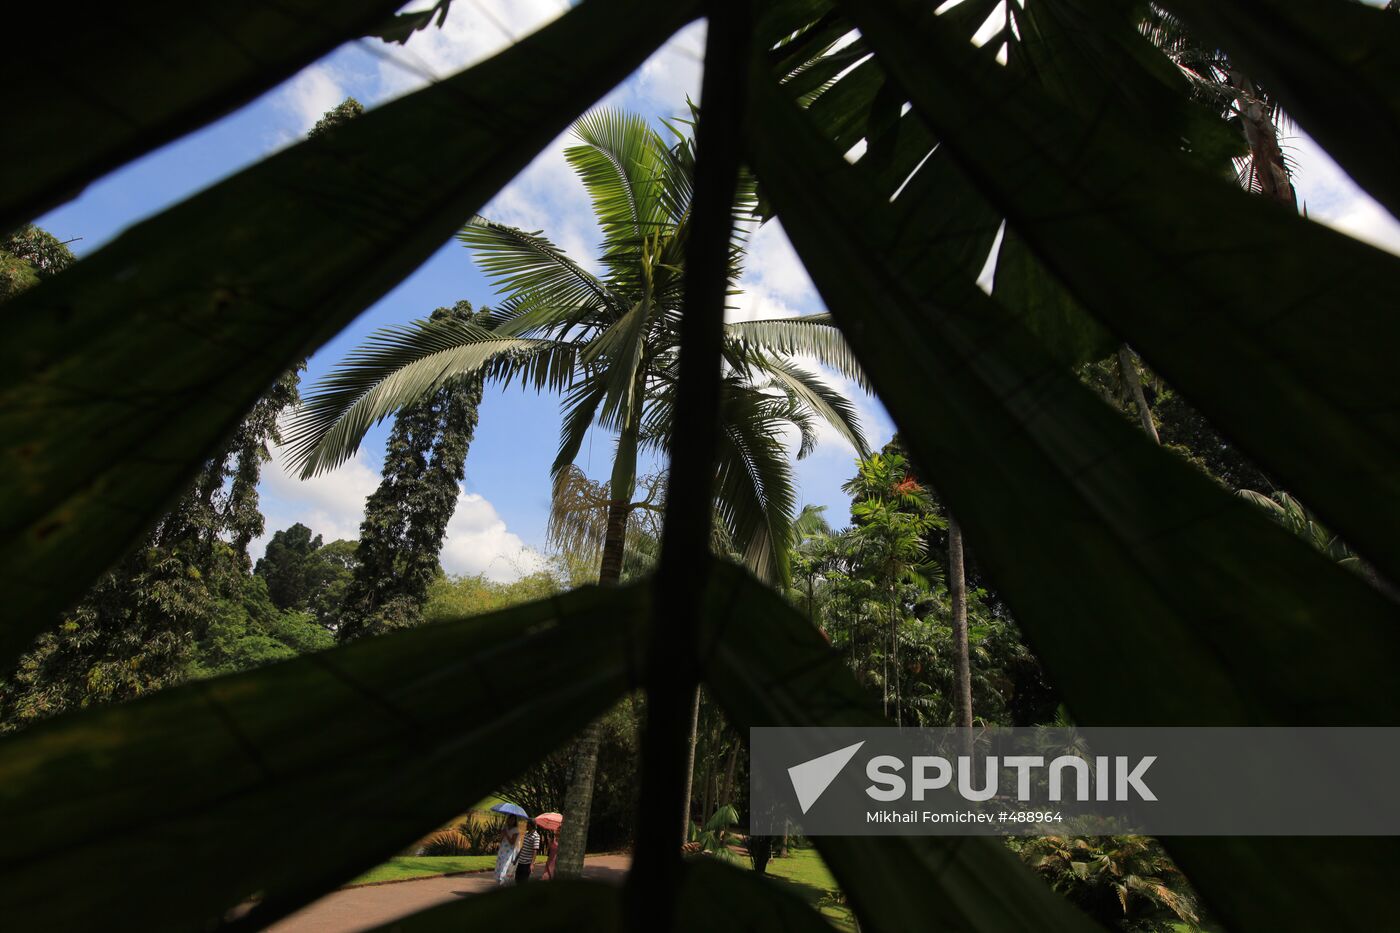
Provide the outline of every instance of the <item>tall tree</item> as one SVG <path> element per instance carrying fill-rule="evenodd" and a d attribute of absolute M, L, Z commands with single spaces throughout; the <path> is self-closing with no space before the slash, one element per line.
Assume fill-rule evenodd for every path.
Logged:
<path fill-rule="evenodd" d="M 368 499 L 361 528 L 354 575 L 346 590 L 337 635 L 343 641 L 421 624 L 429 585 L 439 572 L 439 552 L 457 503 L 467 454 L 476 427 L 484 377 L 469 373 L 447 381 L 427 395 L 399 412 L 388 440 L 380 485 Z M 451 308 L 437 308 L 428 322 L 469 324 L 487 315 L 474 313 L 469 301 L 459 301 Z"/>
<path fill-rule="evenodd" d="M 926 558 L 926 539 L 931 530 L 943 523 L 933 513 L 933 502 L 927 489 L 914 478 L 903 454 L 888 451 L 861 461 L 855 478 L 843 485 L 843 489 L 854 496 L 851 512 L 856 528 L 855 537 L 864 562 L 872 570 L 885 603 L 887 644 L 883 690 L 886 716 L 893 707 L 896 723 L 902 723 L 900 658 L 901 623 L 905 616 L 904 602 L 898 590 L 901 584 L 911 581 L 925 587 L 930 566 Z"/>
<path fill-rule="evenodd" d="M 693 141 L 676 131 L 670 145 L 639 116 L 604 110 L 584 116 L 573 128 L 579 143 L 565 154 L 589 192 L 604 235 L 601 275 L 593 275 L 542 236 L 477 218 L 459 234 L 507 297 L 499 310 L 484 322 L 429 322 L 382 332 L 310 397 L 293 429 L 295 455 L 308 475 L 337 465 L 352 455 L 369 425 L 465 374 L 480 373 L 504 380 L 513 378 L 564 393 L 564 421 L 553 473 L 557 478 L 572 465 L 591 426 L 616 432 L 599 566 L 599 583 L 614 585 L 621 577 L 629 520 L 636 508 L 638 457 L 648 450 L 669 454 L 678 377 L 679 334 L 694 161 Z M 862 382 L 864 378 L 828 317 L 810 317 L 726 325 L 715 508 L 727 537 L 754 571 L 777 582 L 787 579 L 791 514 L 796 500 L 783 435 L 794 424 L 801 432 L 803 456 L 814 445 L 813 417 L 827 419 L 862 452 L 866 449 L 852 405 L 813 374 L 792 363 L 788 354 L 807 354 Z M 561 842 L 560 873 L 581 871 L 596 754 L 596 726 L 584 731 Z M 741 185 L 732 209 L 741 221 L 730 246 L 728 274 L 733 285 L 742 273 L 743 235 L 756 203 L 751 182 Z"/>
<path fill-rule="evenodd" d="M 214 619 L 219 599 L 237 599 L 248 568 L 247 543 L 264 530 L 256 488 L 262 464 L 270 458 L 268 445 L 278 443 L 277 415 L 297 399 L 298 372 L 285 373 L 237 428 L 223 452 L 206 462 L 190 487 L 145 539 L 98 583 L 55 630 L 40 637 L 0 689 L 0 722 L 9 729 L 71 709 L 129 699 L 183 680 L 197 639 Z"/>

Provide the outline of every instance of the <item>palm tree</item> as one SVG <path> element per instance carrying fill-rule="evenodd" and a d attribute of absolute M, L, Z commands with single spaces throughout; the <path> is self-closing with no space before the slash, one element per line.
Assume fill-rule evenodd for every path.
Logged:
<path fill-rule="evenodd" d="M 1237 180 L 1242 187 L 1296 211 L 1298 206 L 1291 165 L 1282 145 L 1281 131 L 1288 119 L 1276 97 L 1241 70 L 1225 51 L 1205 42 L 1176 16 L 1156 5 L 1149 6 L 1141 26 L 1142 33 L 1157 46 L 1189 81 L 1196 97 L 1219 111 L 1221 116 L 1239 128 L 1246 149 L 1234 159 Z M 1135 408 L 1144 431 L 1156 444 L 1161 442 L 1142 388 L 1142 375 L 1133 350 L 1125 343 L 1119 345 L 1117 355 L 1125 407 Z"/>
<path fill-rule="evenodd" d="M 901 582 L 925 584 L 932 569 L 926 558 L 926 538 L 930 531 L 941 523 L 933 512 L 933 501 L 928 491 L 910 473 L 906 459 L 899 453 L 875 454 L 860 462 L 857 476 L 843 485 L 843 490 L 853 495 L 852 516 L 856 523 L 855 538 L 873 568 L 884 595 L 888 617 L 889 650 L 886 655 L 884 693 L 885 710 L 888 715 L 892 699 L 897 724 L 902 724 L 899 658 L 899 622 L 903 614 L 902 600 L 897 589 Z"/>
<path fill-rule="evenodd" d="M 630 515 L 644 504 L 634 501 L 640 453 L 669 454 L 678 377 L 679 333 L 694 162 L 693 141 L 670 123 L 671 145 L 641 117 L 605 109 L 583 116 L 572 129 L 578 141 L 565 155 L 587 189 L 604 236 L 600 275 L 589 271 L 542 235 L 476 217 L 458 234 L 506 299 L 486 322 L 419 322 L 379 332 L 311 392 L 290 431 L 292 456 L 306 477 L 337 466 L 353 455 L 368 427 L 455 377 L 477 372 L 505 384 L 513 380 L 563 394 L 563 421 L 558 452 L 552 467 L 556 489 L 563 489 L 588 430 L 595 425 L 617 434 L 607 493 L 598 578 L 604 586 L 619 582 Z M 796 429 L 803 457 L 815 445 L 815 418 L 823 418 L 860 451 L 867 450 L 852 403 L 791 357 L 807 356 L 864 385 L 864 377 L 830 319 L 826 315 L 728 324 L 725 333 L 715 505 L 718 524 L 749 568 L 774 584 L 787 581 L 794 488 L 784 436 Z M 581 735 L 578 763 L 565 805 L 571 816 L 561 835 L 560 870 L 566 874 L 581 870 L 597 751 L 596 725 Z M 745 232 L 751 226 L 756 202 L 751 179 L 740 183 L 732 209 L 738 223 L 728 252 L 731 293 L 741 274 Z"/>
<path fill-rule="evenodd" d="M 809 504 L 802 507 L 792 527 L 794 559 L 806 589 L 798 595 L 804 602 L 807 617 L 813 625 L 817 626 L 815 598 L 815 579 L 823 570 L 824 558 L 833 530 L 823 515 L 827 507 Z"/>

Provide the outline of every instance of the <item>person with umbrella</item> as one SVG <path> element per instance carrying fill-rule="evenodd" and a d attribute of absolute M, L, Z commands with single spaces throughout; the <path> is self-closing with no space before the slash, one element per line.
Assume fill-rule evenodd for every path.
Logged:
<path fill-rule="evenodd" d="M 534 821 L 539 828 L 548 832 L 547 857 L 546 865 L 541 877 L 542 880 L 550 880 L 554 878 L 559 845 L 558 844 L 557 832 L 561 826 L 563 819 L 562 815 L 556 812 L 550 812 L 539 815 Z"/>
<path fill-rule="evenodd" d="M 540 847 L 540 834 L 536 830 L 536 821 L 532 819 L 527 819 L 521 843 L 517 850 L 516 863 L 516 884 L 523 884 L 528 882 L 533 864 Z"/>
<path fill-rule="evenodd" d="M 500 837 L 496 869 L 496 881 L 498 885 L 505 885 L 510 874 L 510 869 L 514 864 L 522 842 L 522 834 L 520 828 L 520 820 L 528 816 L 522 808 L 512 803 L 502 802 L 492 806 L 490 810 L 506 815 L 506 822 Z"/>

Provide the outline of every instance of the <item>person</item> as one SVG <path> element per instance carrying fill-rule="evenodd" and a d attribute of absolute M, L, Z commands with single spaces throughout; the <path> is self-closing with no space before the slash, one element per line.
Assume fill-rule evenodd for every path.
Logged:
<path fill-rule="evenodd" d="M 516 884 L 526 883 L 530 877 L 532 865 L 540 846 L 540 836 L 536 829 L 536 824 L 533 819 L 529 819 L 526 824 L 526 829 L 522 837 L 516 860 Z"/>
<path fill-rule="evenodd" d="M 555 876 L 555 872 L 559 846 L 558 841 L 558 834 L 556 830 L 548 834 L 547 862 L 542 875 L 542 880 L 553 880 Z"/>
<path fill-rule="evenodd" d="M 500 837 L 496 869 L 496 881 L 498 885 L 506 885 L 511 867 L 514 863 L 518 852 L 521 840 L 521 835 L 518 818 L 513 815 L 508 816 Z"/>

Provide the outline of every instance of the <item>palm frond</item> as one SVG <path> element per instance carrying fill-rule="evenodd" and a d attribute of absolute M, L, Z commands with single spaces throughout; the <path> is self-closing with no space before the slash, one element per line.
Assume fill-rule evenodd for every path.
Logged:
<path fill-rule="evenodd" d="M 721 430 L 718 456 L 717 511 L 745 565 L 762 578 L 777 584 L 786 584 L 789 577 L 790 527 L 796 501 L 791 465 L 782 439 L 786 429 L 786 399 L 776 399 L 731 378 L 726 380 L 721 402 Z"/>
<path fill-rule="evenodd" d="M 789 356 L 813 357 L 817 362 L 854 381 L 864 391 L 871 391 L 869 382 L 844 337 L 829 314 L 823 313 L 790 318 L 766 319 L 730 323 L 726 325 L 726 338 L 730 341 Z"/>
<path fill-rule="evenodd" d="M 796 402 L 820 417 L 834 428 L 856 451 L 861 458 L 868 457 L 870 453 L 854 405 L 842 395 L 815 375 L 790 362 L 760 354 L 755 354 L 761 361 L 759 371 L 770 377 L 776 386 L 791 394 Z"/>
<path fill-rule="evenodd" d="M 423 398 L 451 378 L 482 373 L 506 356 L 514 357 L 498 370 L 503 374 L 535 355 L 549 354 L 551 359 L 534 362 L 536 370 L 551 373 L 556 380 L 571 369 L 573 348 L 557 342 L 504 337 L 476 325 L 459 321 L 418 321 L 406 326 L 391 327 L 377 332 L 334 371 L 309 391 L 302 406 L 297 410 L 285 435 L 291 463 L 300 468 L 303 479 L 336 467 L 353 457 L 367 429 L 392 413 Z"/>
<path fill-rule="evenodd" d="M 588 431 L 596 419 L 597 411 L 607 392 L 607 387 L 604 379 L 596 378 L 579 380 L 569 391 L 562 403 L 564 414 L 561 424 L 559 448 L 551 468 L 551 475 L 557 478 L 572 466 L 577 457 Z"/>
<path fill-rule="evenodd" d="M 546 532 L 546 542 L 550 547 L 590 562 L 596 561 L 601 554 L 606 537 L 610 493 L 607 484 L 589 479 L 583 470 L 571 464 L 555 473 L 552 485 L 551 503 Z"/>
<path fill-rule="evenodd" d="M 457 238 L 473 251 L 477 263 L 501 293 L 510 293 L 507 316 L 517 320 L 526 311 L 556 312 L 593 304 L 612 305 L 617 303 L 602 282 L 570 258 L 557 246 L 538 232 L 527 232 L 477 216 L 459 231 Z M 531 326 L 542 326 L 543 321 L 532 321 Z"/>
<path fill-rule="evenodd" d="M 588 190 L 606 241 L 615 242 L 621 238 L 640 238 L 654 234 L 664 219 L 657 186 L 662 167 L 659 154 L 667 149 L 655 131 L 642 116 L 605 107 L 585 115 L 574 124 L 573 133 L 582 143 L 566 150 L 565 156 Z"/>
<path fill-rule="evenodd" d="M 623 423 L 641 408 L 642 379 L 641 372 L 645 358 L 647 328 L 654 305 L 644 298 L 627 311 L 617 322 L 590 341 L 580 358 L 580 363 L 603 370 L 606 391 L 598 422 L 606 427 L 620 429 Z"/>

